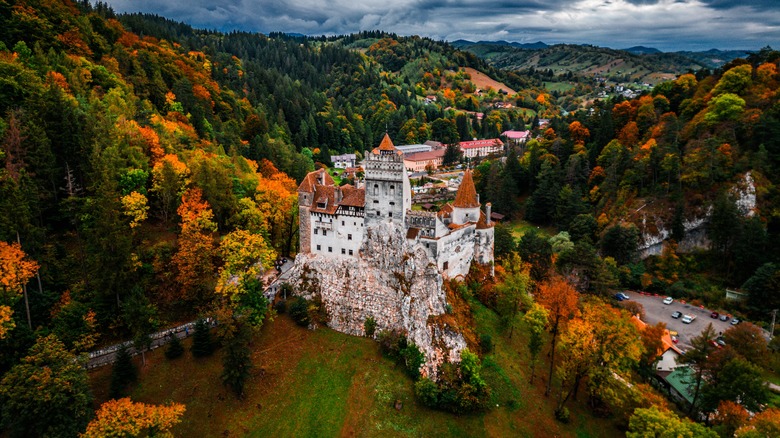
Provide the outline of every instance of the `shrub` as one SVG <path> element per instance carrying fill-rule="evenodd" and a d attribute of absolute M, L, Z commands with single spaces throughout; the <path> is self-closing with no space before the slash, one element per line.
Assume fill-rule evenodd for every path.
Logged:
<path fill-rule="evenodd" d="M 493 350 L 493 345 L 492 338 L 490 335 L 484 334 L 480 336 L 480 346 L 483 353 L 484 354 L 488 354 L 492 352 Z"/>
<path fill-rule="evenodd" d="M 194 328 L 193 341 L 191 352 L 194 357 L 203 357 L 210 356 L 214 350 L 214 345 L 211 338 L 210 330 L 204 319 L 200 318 L 196 323 Z"/>
<path fill-rule="evenodd" d="M 420 378 L 420 367 L 425 363 L 425 357 L 418 347 L 412 342 L 408 342 L 406 347 L 401 350 L 400 354 L 402 358 L 407 372 L 412 378 L 416 379 Z"/>
<path fill-rule="evenodd" d="M 287 308 L 287 304 L 286 300 L 278 300 L 274 305 L 274 309 L 277 313 L 278 314 L 282 314 L 286 312 Z"/>
<path fill-rule="evenodd" d="M 401 348 L 400 344 L 402 341 L 405 347 L 405 338 L 395 331 L 385 330 L 379 333 L 378 338 L 381 352 L 387 357 L 394 359 L 398 359 L 398 354 Z"/>
<path fill-rule="evenodd" d="M 441 392 L 437 384 L 428 378 L 422 378 L 415 383 L 415 395 L 425 406 L 433 408 L 439 408 L 439 398 Z"/>
<path fill-rule="evenodd" d="M 166 349 L 165 354 L 166 358 L 170 359 L 174 359 L 179 357 L 183 355 L 184 350 L 181 342 L 178 337 L 174 334 Z"/>
<path fill-rule="evenodd" d="M 448 304 L 445 305 L 445 313 L 447 314 L 451 314 L 453 313 L 453 309 L 452 305 L 448 303 Z"/>
<path fill-rule="evenodd" d="M 304 327 L 308 326 L 310 321 L 309 312 L 309 304 L 307 300 L 301 297 L 296 297 L 293 301 L 288 308 L 288 312 L 292 319 L 299 325 Z"/>
<path fill-rule="evenodd" d="M 556 409 L 555 414 L 555 418 L 562 423 L 568 423 L 570 420 L 570 413 L 567 407 L 561 407 L 560 409 Z"/>
<path fill-rule="evenodd" d="M 374 334 L 376 329 L 377 324 L 374 318 L 373 317 L 369 317 L 365 320 L 364 325 L 364 330 L 367 337 L 373 337 Z"/>

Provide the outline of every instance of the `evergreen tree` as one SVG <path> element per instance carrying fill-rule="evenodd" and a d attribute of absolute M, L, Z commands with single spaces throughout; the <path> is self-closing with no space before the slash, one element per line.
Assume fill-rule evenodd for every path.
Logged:
<path fill-rule="evenodd" d="M 626 264 L 630 263 L 636 258 L 640 235 L 638 228 L 632 224 L 627 225 L 617 224 L 607 229 L 601 241 L 601 250 L 604 257 L 612 257 L 620 264 Z"/>
<path fill-rule="evenodd" d="M 224 384 L 232 389 L 238 398 L 242 399 L 244 395 L 244 388 L 246 381 L 250 376 L 250 369 L 252 368 L 251 353 L 249 346 L 249 329 L 244 323 L 236 322 L 237 326 L 233 331 L 224 341 L 223 370 L 221 376 Z"/>
<path fill-rule="evenodd" d="M 110 387 L 109 391 L 110 397 L 118 399 L 125 396 L 127 386 L 137 380 L 137 370 L 135 366 L 132 362 L 132 358 L 127 348 L 124 346 L 117 351 L 112 373 Z"/>
<path fill-rule="evenodd" d="M 184 352 L 182 344 L 178 337 L 174 333 L 167 347 L 165 353 L 166 358 L 170 359 L 174 359 L 180 357 Z"/>
<path fill-rule="evenodd" d="M 211 337 L 210 330 L 204 318 L 200 318 L 196 323 L 194 328 L 193 341 L 191 349 L 192 355 L 195 357 L 203 357 L 210 356 L 214 350 L 214 346 Z"/>
<path fill-rule="evenodd" d="M 538 175 L 536 188 L 529 199 L 526 208 L 526 218 L 532 222 L 541 223 L 549 223 L 553 220 L 558 202 L 558 195 L 560 191 L 560 180 L 558 174 L 557 165 L 548 160 L 542 163 L 541 170 Z"/>

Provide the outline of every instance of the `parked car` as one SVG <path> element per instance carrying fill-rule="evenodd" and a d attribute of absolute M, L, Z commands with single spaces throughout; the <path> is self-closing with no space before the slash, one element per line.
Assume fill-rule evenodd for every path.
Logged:
<path fill-rule="evenodd" d="M 720 336 L 716 338 L 716 342 L 721 346 L 726 346 L 726 343 L 723 337 L 721 336 Z"/>
<path fill-rule="evenodd" d="M 689 324 L 693 322 L 696 318 L 696 316 L 694 315 L 689 315 L 687 314 L 683 316 L 681 321 L 685 324 Z"/>
<path fill-rule="evenodd" d="M 720 320 L 723 321 L 727 321 L 729 320 L 729 316 L 724 314 L 723 313 L 720 317 Z"/>
<path fill-rule="evenodd" d="M 719 313 L 717 312 L 712 312 L 710 316 L 711 318 L 716 319 L 719 317 Z"/>
<path fill-rule="evenodd" d="M 666 297 L 663 301 L 663 303 L 667 305 L 672 304 L 673 300 L 673 298 L 671 297 Z"/>
<path fill-rule="evenodd" d="M 629 300 L 630 298 L 629 296 L 622 292 L 621 292 L 614 294 L 615 299 L 616 299 L 619 301 Z"/>
<path fill-rule="evenodd" d="M 740 320 L 736 318 L 733 318 L 731 321 L 731 325 L 736 325 L 740 323 Z"/>
<path fill-rule="evenodd" d="M 676 311 L 672 313 L 671 317 L 675 319 L 677 319 L 681 317 L 682 315 L 683 314 L 679 311 Z"/>
<path fill-rule="evenodd" d="M 671 339 L 674 344 L 677 344 L 679 341 L 677 336 L 671 336 Z"/>

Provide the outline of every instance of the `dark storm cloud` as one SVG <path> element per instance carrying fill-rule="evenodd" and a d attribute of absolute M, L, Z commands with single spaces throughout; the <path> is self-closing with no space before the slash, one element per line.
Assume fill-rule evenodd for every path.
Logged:
<path fill-rule="evenodd" d="M 469 0 L 328 0 L 230 0 L 217 2 L 202 0 L 108 0 L 120 12 L 151 12 L 200 27 L 228 30 L 237 29 L 263 32 L 282 31 L 313 35 L 339 34 L 378 29 L 405 35 L 415 34 L 439 39 L 502 40 L 525 42 L 544 41 L 548 43 L 586 43 L 619 48 L 642 44 L 666 50 L 688 49 L 701 50 L 712 48 L 758 48 L 768 45 L 780 46 L 780 6 L 777 0 L 752 0 L 749 7 L 737 0 L 505 0 L 491 1 Z"/>

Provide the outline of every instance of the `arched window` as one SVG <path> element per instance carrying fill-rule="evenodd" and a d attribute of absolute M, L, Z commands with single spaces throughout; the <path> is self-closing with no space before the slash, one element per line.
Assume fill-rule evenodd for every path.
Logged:
<path fill-rule="evenodd" d="M 374 195 L 377 196 L 379 195 L 379 188 L 378 184 L 374 184 Z"/>
<path fill-rule="evenodd" d="M 390 195 L 393 196 L 395 195 L 395 192 L 394 185 L 390 185 Z"/>

